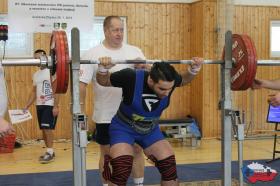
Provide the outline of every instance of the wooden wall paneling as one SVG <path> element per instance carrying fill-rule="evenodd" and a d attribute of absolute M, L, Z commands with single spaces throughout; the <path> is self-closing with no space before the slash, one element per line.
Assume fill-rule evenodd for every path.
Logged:
<path fill-rule="evenodd" d="M 268 33 L 266 34 L 268 41 L 266 44 L 267 51 L 266 55 L 267 53 L 267 58 L 270 58 L 270 21 L 275 20 L 279 20 L 280 10 L 279 8 L 275 7 L 269 7 L 269 8 L 266 13 L 267 19 L 267 23 L 266 27 L 268 28 Z"/>
<path fill-rule="evenodd" d="M 137 21 L 137 16 L 135 16 L 136 12 L 136 3 L 128 3 L 129 7 L 129 10 L 127 12 L 127 17 L 128 23 L 127 27 L 129 31 L 128 34 L 128 43 L 135 45 L 139 47 L 140 47 L 138 41 L 140 40 L 138 39 L 137 38 L 138 35 L 136 31 L 138 29 L 137 26 L 138 26 Z M 145 56 L 146 54 L 144 52 L 144 51 L 141 47 L 141 49 Z"/>
<path fill-rule="evenodd" d="M 138 4 L 137 5 L 138 13 L 139 13 L 137 17 L 137 20 L 139 24 L 137 32 L 138 36 L 139 35 L 138 39 L 139 37 L 139 47 L 143 49 L 145 54 L 147 53 L 148 55 L 146 56 L 149 56 L 149 52 L 147 47 L 145 45 L 145 21 L 144 17 L 145 13 L 145 5 L 144 3 L 140 3 Z"/>
<path fill-rule="evenodd" d="M 258 12 L 254 12 L 259 15 L 258 16 L 258 22 L 255 24 L 259 25 L 259 32 L 256 33 L 258 34 L 250 33 L 253 40 L 257 40 L 258 43 L 258 47 L 257 51 L 261 58 L 264 59 L 266 55 L 265 54 L 267 50 L 267 49 L 263 48 L 265 47 L 265 43 L 268 42 L 268 38 L 263 37 L 266 35 L 264 33 L 268 32 L 268 29 L 270 28 L 265 28 L 265 19 L 262 17 L 259 16 L 265 16 L 264 13 L 265 13 L 264 10 L 265 9 L 267 8 L 259 7 L 255 7 L 254 11 L 255 10 L 258 10 Z M 257 114 L 260 113 L 265 113 L 268 111 L 267 110 L 263 108 L 267 108 L 267 103 L 263 98 L 267 97 L 264 95 L 260 100 L 264 100 L 256 104 L 259 106 L 257 107 L 259 107 L 255 115 L 256 115 L 255 118 L 256 118 L 254 124 L 255 124 L 254 129 L 257 131 L 264 129 L 265 129 L 265 125 L 264 124 L 266 120 L 264 118 L 262 114 Z M 263 68 L 263 72 L 268 80 L 269 78 L 270 80 L 270 76 L 269 74 L 270 68 L 265 67 Z M 265 92 L 268 92 L 268 90 L 265 90 Z M 253 27 L 252 29 L 254 31 L 255 31 Z"/>
<path fill-rule="evenodd" d="M 159 25 L 160 27 L 160 31 L 159 33 L 161 37 L 161 42 L 159 43 L 162 43 L 161 50 L 159 54 L 160 55 L 159 58 L 166 59 L 168 59 L 167 52 L 166 53 L 167 45 L 167 33 L 168 35 L 167 30 L 167 5 L 165 4 L 161 4 L 160 7 L 161 11 L 160 9 L 161 14 L 159 16 L 160 21 L 161 25 Z"/>
<path fill-rule="evenodd" d="M 133 33 L 131 32 L 133 36 L 133 39 L 130 35 L 129 37 L 132 39 L 128 42 L 132 42 L 130 43 L 133 44 L 141 48 L 144 54 L 147 55 L 145 52 L 145 49 L 140 46 L 141 45 L 141 41 L 139 27 L 140 20 L 138 19 L 141 19 L 141 16 L 134 16 L 137 15 L 141 15 L 140 12 L 139 8 L 136 3 L 132 3 L 134 4 L 134 8 L 132 9 L 134 12 L 134 13 L 132 12 L 128 15 L 130 15 L 132 16 L 128 19 L 133 19 L 133 24 L 130 20 L 130 24 L 129 27 L 133 27 L 134 29 L 133 28 Z"/>
<path fill-rule="evenodd" d="M 179 33 L 180 39 L 180 44 L 179 48 L 181 49 L 180 53 L 182 53 L 180 55 L 182 59 L 191 59 L 190 46 L 190 6 L 186 6 L 182 4 L 181 3 L 180 14 L 181 20 L 178 25 L 180 25 L 180 35 Z M 191 101 L 190 92 L 190 85 L 186 86 L 188 87 L 182 87 L 179 93 L 179 96 L 181 98 L 180 101 L 181 104 L 184 105 L 184 111 L 182 108 L 182 113 L 179 115 L 184 115 L 184 114 L 189 113 L 190 115 L 190 99 Z M 180 65 L 180 71 L 183 72 L 187 70 L 188 66 L 186 65 Z M 184 95 L 182 96 L 180 96 L 180 95 Z"/>
<path fill-rule="evenodd" d="M 266 35 L 264 33 L 268 32 L 268 28 L 265 28 L 265 19 L 264 19 L 259 16 L 264 16 L 264 9 L 266 9 L 262 7 L 258 7 L 254 9 L 257 9 L 258 11 L 256 14 L 258 13 L 258 22 L 256 23 L 259 27 L 260 32 L 256 32 L 258 33 L 256 34 L 251 33 L 254 40 L 256 40 L 257 44 L 257 51 L 261 58 L 264 58 L 266 53 L 267 49 L 264 48 L 268 38 L 263 37 Z M 266 127 L 262 124 L 265 123 L 265 120 L 262 115 L 263 114 L 256 114 L 254 122 L 254 129 L 257 131 L 265 128 Z M 257 102 L 258 107 L 257 112 L 254 113 L 265 113 L 264 108 L 266 104 L 266 101 L 262 101 L 258 103 Z M 270 78 L 269 75 L 269 68 L 266 67 L 262 69 L 262 70 L 264 74 L 268 74 L 266 78 Z M 264 97 L 267 97 L 265 96 L 261 98 L 263 100 Z M 267 92 L 268 92 L 268 90 L 264 90 Z"/>
<path fill-rule="evenodd" d="M 4 2 L 5 0 L 4 1 L 0 1 L 0 13 L 4 13 Z"/>
<path fill-rule="evenodd" d="M 4 1 L 3 7 L 4 5 L 4 12 L 7 13 L 8 11 L 8 0 L 4 0 L 3 3 Z"/>
<path fill-rule="evenodd" d="M 120 6 L 119 5 L 123 3 L 113 3 L 112 11 L 111 14 L 114 15 L 121 15 L 121 13 L 122 13 L 120 9 L 119 10 Z"/>
<path fill-rule="evenodd" d="M 135 14 L 135 3 L 127 3 L 127 16 L 126 14 L 127 18 L 127 31 L 128 43 L 130 43 L 136 45 L 135 41 L 136 39 L 136 30 L 135 32 L 136 28 L 135 29 L 136 25 L 136 17 L 134 16 Z M 145 52 L 144 55 L 146 55 Z"/>
<path fill-rule="evenodd" d="M 180 36 L 179 38 L 180 30 L 180 26 L 178 25 L 182 24 L 180 22 L 180 9 L 179 4 L 171 4 L 171 17 L 173 18 L 171 21 L 171 38 L 170 42 L 172 47 L 170 50 L 170 51 L 174 56 L 173 55 L 171 59 L 181 59 L 180 52 Z"/>
<path fill-rule="evenodd" d="M 105 16 L 112 15 L 113 8 L 111 7 L 113 7 L 113 3 L 111 2 L 95 2 L 95 15 L 101 16 Z"/>
<path fill-rule="evenodd" d="M 190 6 L 190 42 L 191 56 L 203 56 L 203 47 L 201 47 L 203 42 L 203 12 L 202 8 L 203 4 L 202 2 L 198 2 L 193 4 Z M 190 91 L 191 89 L 190 96 L 191 94 L 190 105 L 190 112 L 192 116 L 196 118 L 202 130 L 203 135 L 204 135 L 204 131 L 203 116 L 203 92 L 204 91 L 202 85 L 203 80 L 204 68 L 202 68 L 201 72 L 198 74 L 192 82 L 190 86 Z"/>
<path fill-rule="evenodd" d="M 171 33 L 172 35 L 171 30 L 171 10 L 170 6 L 166 6 L 166 15 L 165 19 L 166 19 L 165 25 L 166 23 L 165 38 L 166 36 L 165 40 L 166 44 L 164 49 L 166 57 L 166 59 L 171 59 L 173 58 L 173 54 L 171 52 L 171 47 L 172 49 L 171 42 L 171 36 L 172 38 Z"/>
<path fill-rule="evenodd" d="M 217 136 L 218 131 L 218 127 L 220 124 L 218 107 L 219 97 L 219 86 L 217 76 L 219 67 L 215 65 L 205 65 L 203 73 L 203 107 L 202 105 L 203 111 L 203 131 L 205 137 L 212 137 Z M 215 20 L 217 15 L 216 12 L 216 2 L 205 2 L 203 5 L 203 33 L 204 31 L 203 39 L 203 43 L 201 47 L 203 47 L 203 54 L 204 58 L 211 59 L 215 58 L 215 49 L 218 46 L 213 46 L 217 40 L 216 33 L 216 26 L 217 24 Z"/>
<path fill-rule="evenodd" d="M 190 28 L 191 25 L 190 20 L 190 13 L 191 7 L 189 6 L 184 6 L 184 9 L 182 11 L 183 16 L 183 20 L 185 23 L 186 24 L 182 24 L 183 35 L 181 36 L 183 40 L 183 44 L 182 42 L 183 48 L 182 55 L 184 59 L 190 59 L 191 55 L 191 51 Z"/>
<path fill-rule="evenodd" d="M 153 48 L 153 56 L 155 59 L 159 59 L 159 53 L 161 49 L 160 42 L 161 44 L 162 35 L 160 33 L 160 20 L 162 20 L 163 19 L 159 19 L 160 11 L 160 10 L 159 6 L 154 5 L 153 8 L 152 14 L 153 20 L 151 24 L 153 25 L 153 29 L 149 32 L 152 32 L 153 36 L 154 43 Z"/>
<path fill-rule="evenodd" d="M 178 19 L 177 19 L 175 27 L 177 28 L 176 33 L 178 42 L 176 43 L 177 45 L 176 47 L 178 50 L 176 55 L 179 55 L 175 58 L 186 59 L 190 59 L 190 32 L 188 32 L 189 28 L 189 5 L 187 6 L 183 4 L 178 4 L 177 9 L 177 15 Z M 190 114 L 190 98 L 191 100 L 190 93 L 190 85 L 177 89 L 178 93 L 177 91 L 178 96 L 174 105 L 178 105 L 180 109 L 180 112 L 176 112 L 176 116 L 175 114 L 174 117 L 184 117 L 188 114 Z M 177 69 L 182 72 L 184 72 L 188 69 L 187 65 L 177 65 Z M 184 42 L 184 36 L 188 39 L 187 43 Z"/>
<path fill-rule="evenodd" d="M 8 0 L 1 0 L 0 5 L 0 12 L 3 13 L 7 13 L 8 11 Z"/>
<path fill-rule="evenodd" d="M 211 71 L 210 78 L 214 80 L 213 87 L 210 89 L 213 95 L 214 96 L 209 96 L 211 97 L 211 101 L 210 110 L 213 115 L 212 117 L 213 119 L 212 123 L 210 123 L 212 130 L 213 137 L 214 136 L 218 136 L 220 132 L 219 127 L 221 122 L 219 118 L 220 118 L 220 112 L 218 106 L 218 104 L 220 100 L 220 87 L 219 78 L 218 74 L 220 73 L 220 66 L 218 65 L 210 65 Z M 216 58 L 216 50 L 217 46 L 216 42 L 217 40 L 217 36 L 216 27 L 217 23 L 216 19 L 217 15 L 217 8 L 216 3 L 211 2 L 210 4 L 209 2 L 209 9 L 208 16 L 211 18 L 209 22 L 209 38 L 210 44 L 209 42 L 209 47 L 211 50 L 209 52 L 209 58 L 214 59 Z M 215 128 L 218 130 L 213 130 Z"/>
<path fill-rule="evenodd" d="M 154 26 L 153 22 L 154 18 L 153 13 L 154 8 L 154 4 L 150 3 L 147 3 L 146 5 L 145 3 L 144 10 L 143 18 L 144 22 L 144 36 L 143 41 L 144 39 L 144 47 L 147 54 L 146 55 L 150 57 L 150 56 L 154 56 L 154 50 L 156 47 L 154 37 L 155 32 L 154 31 Z"/>
<path fill-rule="evenodd" d="M 212 95 L 213 86 L 210 82 L 211 66 L 207 65 L 206 65 L 204 66 L 203 67 L 203 91 L 203 101 L 202 105 L 203 115 L 202 121 L 203 125 L 203 132 L 204 136 L 213 136 L 212 131 L 213 128 L 211 127 L 213 124 L 213 114 L 210 108 L 210 104 Z M 211 18 L 209 16 L 209 9 L 208 4 L 204 3 L 202 8 L 203 12 L 203 32 L 206 34 L 203 34 L 203 43 L 201 43 L 199 47 L 203 47 L 203 57 L 209 59 L 210 57 L 209 50 L 211 50 L 209 47 L 210 42 L 209 39 L 210 33 L 209 22 Z M 204 122 L 207 117 L 207 123 Z"/>
<path fill-rule="evenodd" d="M 159 6 L 154 5 L 154 13 L 156 18 L 154 20 L 154 25 L 155 25 L 154 29 L 155 45 L 154 43 L 155 50 L 154 48 L 155 53 L 153 57 L 156 59 L 159 59 L 161 56 L 163 59 L 163 48 L 164 42 L 163 40 L 164 36 L 163 32 L 163 28 L 162 28 L 164 24 L 163 25 L 164 19 L 160 18 L 163 17 L 163 13 L 165 9 L 163 8 L 163 4 Z"/>

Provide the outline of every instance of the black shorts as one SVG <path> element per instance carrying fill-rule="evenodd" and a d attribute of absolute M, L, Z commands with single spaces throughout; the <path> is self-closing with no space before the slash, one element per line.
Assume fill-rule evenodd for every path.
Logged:
<path fill-rule="evenodd" d="M 54 106 L 42 105 L 38 105 L 36 106 L 37 112 L 38 121 L 40 129 L 55 129 L 57 119 L 57 115 L 55 118 L 53 115 L 53 111 L 52 113 L 53 107 Z"/>
<path fill-rule="evenodd" d="M 96 142 L 100 145 L 108 145 L 110 144 L 109 129 L 110 123 L 96 123 L 96 135 L 95 133 Z"/>

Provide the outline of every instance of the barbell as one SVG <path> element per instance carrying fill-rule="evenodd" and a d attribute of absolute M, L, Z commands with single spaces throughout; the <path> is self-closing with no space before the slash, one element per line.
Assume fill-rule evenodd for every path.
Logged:
<path fill-rule="evenodd" d="M 51 36 L 50 47 L 50 57 L 43 56 L 39 59 L 12 59 L 8 60 L 6 59 L 1 61 L 3 66 L 40 66 L 49 68 L 53 91 L 55 93 L 66 93 L 68 87 L 69 77 L 69 66 L 71 62 L 69 55 L 69 51 L 67 37 L 66 33 L 63 31 L 53 31 Z M 246 90 L 251 87 L 255 77 L 257 68 L 257 65 L 280 65 L 280 63 L 272 60 L 265 60 L 257 61 L 256 49 L 253 42 L 249 36 L 244 34 L 232 34 L 232 55 L 231 84 L 231 89 L 235 91 L 242 90 Z M 137 63 L 148 64 L 152 64 L 156 62 L 166 62 L 172 64 L 191 64 L 193 60 L 125 60 L 113 59 L 112 63 L 119 64 L 132 64 Z M 221 60 L 204 60 L 203 64 L 224 64 L 224 56 L 225 52 L 223 50 L 223 56 Z M 98 64 L 101 63 L 97 60 L 80 60 L 80 64 Z"/>

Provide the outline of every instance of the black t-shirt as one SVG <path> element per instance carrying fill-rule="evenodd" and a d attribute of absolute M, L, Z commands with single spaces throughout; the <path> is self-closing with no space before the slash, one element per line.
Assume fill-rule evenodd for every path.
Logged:
<path fill-rule="evenodd" d="M 136 76 L 136 71 L 128 68 L 112 73 L 110 79 L 112 86 L 122 88 L 123 102 L 123 103 L 127 105 L 131 105 L 133 100 L 135 86 Z M 156 95 L 153 90 L 148 87 L 147 81 L 149 73 L 145 70 L 144 79 L 142 97 L 143 107 L 144 105 L 145 110 L 150 111 L 148 110 L 153 111 L 157 106 L 159 102 L 160 101 L 154 102 L 157 103 L 151 107 L 154 107 L 150 110 L 145 106 L 144 101 L 150 97 L 154 99 L 159 99 Z M 175 80 L 174 86 L 171 92 L 170 91 L 169 98 L 175 88 L 176 87 L 180 86 L 182 81 L 182 76 L 178 75 Z"/>

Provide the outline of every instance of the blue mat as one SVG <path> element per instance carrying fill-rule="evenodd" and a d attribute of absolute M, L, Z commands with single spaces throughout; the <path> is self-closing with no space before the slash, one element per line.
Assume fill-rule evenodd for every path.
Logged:
<path fill-rule="evenodd" d="M 73 185 L 73 177 L 72 172 L 68 171 L 63 172 L 38 173 L 26 174 L 2 175 L 0 177 L 0 186 L 69 186 Z M 178 165 L 177 168 L 178 175 L 180 182 L 204 181 L 211 180 L 221 180 L 223 174 L 222 167 L 222 163 L 204 163 L 200 164 L 192 164 Z M 160 184 L 160 176 L 156 168 L 152 167 L 145 167 L 145 185 Z M 87 170 L 87 186 L 98 186 L 102 185 L 100 181 L 98 170 Z M 258 182 L 253 186 L 280 186 L 280 177 L 279 175 L 271 182 Z M 280 175 L 280 160 L 269 164 L 265 164 L 265 160 L 259 160 L 256 162 L 263 164 L 267 165 L 277 170 Z M 234 161 L 236 162 L 232 162 L 232 174 L 233 178 L 238 179 L 238 162 Z M 131 178 L 126 185 L 133 185 Z M 250 164 L 253 161 L 245 161 L 244 165 Z"/>

